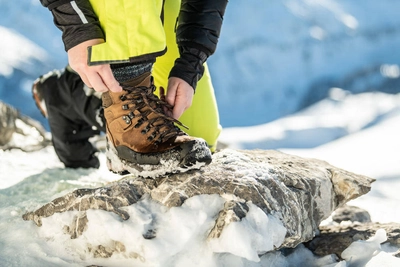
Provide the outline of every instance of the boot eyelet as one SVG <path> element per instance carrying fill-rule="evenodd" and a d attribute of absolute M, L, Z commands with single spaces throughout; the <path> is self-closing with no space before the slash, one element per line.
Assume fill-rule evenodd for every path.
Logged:
<path fill-rule="evenodd" d="M 146 126 L 141 132 L 142 134 L 146 134 L 149 130 L 148 126 L 147 128 Z"/>
<path fill-rule="evenodd" d="M 126 115 L 122 116 L 122 118 L 125 122 L 126 124 L 130 124 L 131 122 L 131 118 L 130 120 L 129 116 L 124 116 Z"/>
<path fill-rule="evenodd" d="M 128 110 L 129 108 L 127 104 L 123 105 L 122 106 L 123 111 L 124 110 Z M 122 100 L 122 99 L 121 98 L 121 100 Z"/>
<path fill-rule="evenodd" d="M 141 119 L 139 119 L 134 127 L 137 128 L 138 128 L 142 125 L 144 121 L 142 117 Z"/>

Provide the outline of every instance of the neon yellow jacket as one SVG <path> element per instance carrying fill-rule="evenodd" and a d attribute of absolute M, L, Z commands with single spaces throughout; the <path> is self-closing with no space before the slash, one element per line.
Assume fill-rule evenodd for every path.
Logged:
<path fill-rule="evenodd" d="M 166 39 L 161 18 L 163 7 L 163 0 L 139 0 L 134 1 L 130 0 L 90 0 L 92 7 L 100 22 L 101 27 L 105 33 L 105 43 L 92 47 L 89 54 L 89 64 L 98 64 L 122 62 L 138 62 L 154 58 L 165 53 L 166 49 Z"/>
<path fill-rule="evenodd" d="M 43 6 L 47 7 L 53 14 L 55 25 L 63 31 L 63 39 L 66 51 L 80 43 L 88 40 L 100 38 L 105 39 L 106 43 L 92 49 L 90 61 L 92 65 L 108 62 L 139 62 L 152 56 L 153 58 L 164 53 L 166 48 L 165 35 L 163 28 L 163 7 L 166 2 L 173 5 L 181 3 L 180 10 L 177 20 L 176 35 L 176 41 L 179 47 L 194 48 L 205 54 L 200 59 L 202 64 L 215 51 L 219 36 L 225 10 L 228 0 L 93 0 L 40 0 Z"/>

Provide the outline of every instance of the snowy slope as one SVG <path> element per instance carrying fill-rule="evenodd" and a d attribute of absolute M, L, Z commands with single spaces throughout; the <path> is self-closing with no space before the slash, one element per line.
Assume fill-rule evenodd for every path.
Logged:
<path fill-rule="evenodd" d="M 210 62 L 215 87 L 221 113 L 222 126 L 246 126 L 264 123 L 293 112 L 326 97 L 330 87 L 340 87 L 350 91 L 385 90 L 399 90 L 398 84 L 393 88 L 393 81 L 380 73 L 382 64 L 400 64 L 400 54 L 398 48 L 400 44 L 400 18 L 397 13 L 400 8 L 400 2 L 391 0 L 376 1 L 372 0 L 355 0 L 351 1 L 341 0 L 281 0 L 266 1 L 250 0 L 244 2 L 238 1 L 229 3 L 221 37 L 217 52 Z"/>
<path fill-rule="evenodd" d="M 400 94 L 388 94 L 379 92 L 355 94 L 337 88 L 330 91 L 329 97 L 294 114 L 283 117 L 279 120 L 264 124 L 248 127 L 232 127 L 224 129 L 221 135 L 221 141 L 228 144 L 232 147 L 246 149 L 251 149 L 255 148 L 262 149 L 293 148 L 314 148 L 334 140 L 359 131 L 372 126 L 390 116 L 399 112 L 400 108 Z M 318 134 L 318 138 L 314 137 Z"/>
<path fill-rule="evenodd" d="M 372 177 L 378 180 L 372 185 L 371 192 L 353 201 L 352 204 L 370 211 L 373 221 L 386 222 L 400 222 L 400 217 L 398 189 L 400 185 L 400 166 L 397 155 L 400 148 L 400 94 L 395 95 L 380 93 L 365 93 L 354 95 L 350 94 L 342 95 L 342 98 L 327 99 L 313 105 L 303 111 L 272 122 L 257 126 L 228 128 L 223 131 L 220 141 L 232 147 L 243 149 L 278 149 L 284 152 L 305 157 L 316 158 L 324 160 L 335 166 L 357 173 Z"/>
<path fill-rule="evenodd" d="M 33 80 L 52 69 L 64 66 L 67 61 L 60 38 L 61 34 L 59 30 L 53 25 L 51 15 L 48 10 L 42 7 L 39 1 L 31 1 L 27 0 L 19 1 L 10 1 L 0 0 L 0 34 L 1 38 L 0 47 L 0 99 L 18 108 L 21 112 L 30 116 L 40 121 L 46 126 L 45 120 L 43 119 L 33 103 L 30 90 Z"/>

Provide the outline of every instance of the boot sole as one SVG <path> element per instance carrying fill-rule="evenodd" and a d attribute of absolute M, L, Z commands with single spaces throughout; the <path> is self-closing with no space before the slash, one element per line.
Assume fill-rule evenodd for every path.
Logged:
<path fill-rule="evenodd" d="M 199 169 L 202 167 L 211 163 L 212 159 L 211 153 L 205 141 L 200 139 L 197 139 L 161 153 L 139 153 L 131 150 L 123 146 L 115 148 L 108 140 L 106 153 L 108 170 L 122 175 L 130 173 L 136 176 L 145 177 L 150 177 L 155 178 L 163 175 L 177 173 L 186 172 L 190 170 Z M 132 160 L 127 160 L 128 158 Z"/>

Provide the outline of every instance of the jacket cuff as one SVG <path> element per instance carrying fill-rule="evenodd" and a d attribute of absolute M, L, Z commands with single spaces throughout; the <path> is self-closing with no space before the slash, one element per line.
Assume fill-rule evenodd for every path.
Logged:
<path fill-rule="evenodd" d="M 105 39 L 104 33 L 103 32 L 99 25 L 95 24 L 97 23 L 93 23 L 91 24 L 87 24 L 81 25 L 78 27 L 74 26 L 64 27 L 63 33 L 62 36 L 65 51 L 67 51 L 77 45 L 81 43 L 89 40 L 98 39 Z"/>
<path fill-rule="evenodd" d="M 204 64 L 208 58 L 207 54 L 202 51 L 195 48 L 179 47 L 180 54 L 180 58 L 176 59 L 175 63 L 173 67 L 170 72 L 169 77 L 177 77 L 182 79 L 192 86 L 193 89 L 195 90 L 197 86 L 197 82 L 200 80 L 204 73 Z"/>
<path fill-rule="evenodd" d="M 53 16 L 55 25 L 62 31 L 62 39 L 64 43 L 64 47 L 66 51 L 75 46 L 85 41 L 95 39 L 106 39 L 100 25 L 99 21 L 91 6 L 89 1 L 78 0 L 74 1 L 82 13 L 80 16 L 70 3 L 65 3 L 65 1 L 59 0 L 47 6 L 52 7 L 51 11 Z"/>

